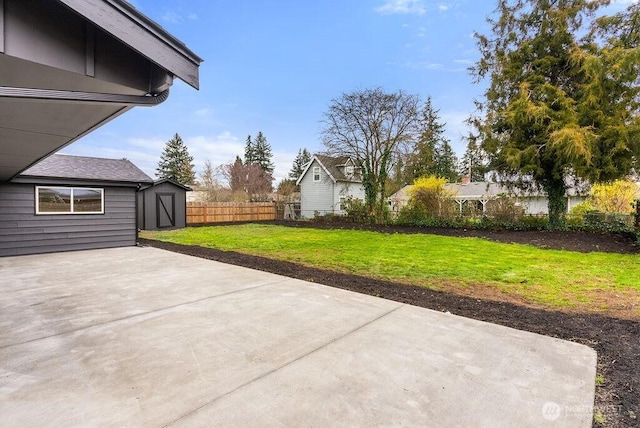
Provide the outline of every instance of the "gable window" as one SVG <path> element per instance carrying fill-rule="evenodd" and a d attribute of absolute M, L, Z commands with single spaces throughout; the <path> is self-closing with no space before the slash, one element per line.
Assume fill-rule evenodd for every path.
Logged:
<path fill-rule="evenodd" d="M 36 186 L 36 214 L 104 214 L 104 189 L 98 188 L 62 187 L 54 187 Z"/>
<path fill-rule="evenodd" d="M 320 167 L 314 167 L 313 170 L 313 180 L 314 182 L 318 182 L 321 180 L 320 171 Z"/>
<path fill-rule="evenodd" d="M 346 176 L 350 177 L 354 175 L 354 166 L 350 165 L 345 167 L 345 172 Z"/>

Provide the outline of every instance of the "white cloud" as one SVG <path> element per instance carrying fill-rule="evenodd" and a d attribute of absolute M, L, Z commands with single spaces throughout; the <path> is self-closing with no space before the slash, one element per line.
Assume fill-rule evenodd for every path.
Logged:
<path fill-rule="evenodd" d="M 215 137 L 203 136 L 188 137 L 184 138 L 185 143 L 189 149 L 190 155 L 194 157 L 194 161 L 197 173 L 201 172 L 204 166 L 204 161 L 209 160 L 213 167 L 229 163 L 234 161 L 236 156 L 244 157 L 245 142 L 227 131 Z M 274 151 L 272 159 L 275 165 L 274 176 L 274 187 L 281 180 L 287 176 L 297 152 L 282 152 Z"/>
<path fill-rule="evenodd" d="M 451 6 L 448 4 L 442 3 L 438 5 L 438 10 L 442 12 L 445 12 L 450 9 Z"/>
<path fill-rule="evenodd" d="M 468 135 L 471 130 L 470 126 L 465 122 L 469 116 L 469 112 L 465 111 L 447 110 L 441 110 L 439 114 L 442 122 L 446 123 L 445 128 L 445 135 L 451 142 L 453 148 L 456 152 L 457 156 L 461 157 L 466 149 L 466 141 L 463 139 Z"/>
<path fill-rule="evenodd" d="M 421 15 L 426 13 L 426 8 L 424 5 L 422 0 L 385 0 L 384 4 L 374 9 L 379 13 L 384 15 L 393 14 L 414 14 Z"/>
<path fill-rule="evenodd" d="M 274 152 L 273 161 L 275 165 L 274 176 L 274 188 L 282 179 L 287 178 L 288 174 L 291 169 L 294 160 L 297 154 L 296 152 Z"/>
<path fill-rule="evenodd" d="M 175 24 L 181 24 L 188 20 L 194 21 L 198 19 L 198 15 L 193 12 L 186 12 L 182 10 L 167 10 L 160 16 L 160 20 L 168 23 Z"/>
<path fill-rule="evenodd" d="M 154 180 L 158 162 L 168 139 L 157 137 L 133 137 L 124 140 L 117 148 L 99 140 L 88 140 L 80 141 L 65 148 L 62 152 L 67 154 L 118 159 L 127 158 Z M 195 172 L 198 178 L 203 169 L 205 161 L 209 160 L 214 168 L 234 161 L 236 156 L 244 157 L 244 139 L 240 139 L 227 130 L 215 136 L 200 135 L 192 136 L 180 135 L 188 148 L 190 154 L 194 159 Z M 274 151 L 273 160 L 275 165 L 274 178 L 274 187 L 281 180 L 287 176 L 297 152 L 280 152 Z M 116 135 L 108 138 L 118 138 Z"/>
<path fill-rule="evenodd" d="M 179 24 L 183 22 L 183 19 L 181 15 L 174 11 L 166 11 L 161 17 L 162 21 L 174 24 Z"/>
<path fill-rule="evenodd" d="M 435 63 L 423 61 L 421 62 L 408 62 L 403 65 L 407 68 L 418 70 L 440 70 L 444 68 L 443 64 L 439 63 Z"/>

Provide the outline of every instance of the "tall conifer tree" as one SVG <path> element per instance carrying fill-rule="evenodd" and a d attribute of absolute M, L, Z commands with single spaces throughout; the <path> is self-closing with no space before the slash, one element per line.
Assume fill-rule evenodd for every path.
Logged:
<path fill-rule="evenodd" d="M 193 161 L 193 157 L 189 155 L 188 149 L 179 135 L 176 133 L 172 139 L 167 142 L 161 155 L 156 172 L 157 177 L 161 179 L 169 179 L 184 185 L 191 185 L 195 183 L 195 173 Z"/>

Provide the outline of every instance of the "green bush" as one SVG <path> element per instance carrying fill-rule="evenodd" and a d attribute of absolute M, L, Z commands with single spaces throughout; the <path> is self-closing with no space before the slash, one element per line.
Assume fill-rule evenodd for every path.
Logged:
<path fill-rule="evenodd" d="M 576 226 L 583 226 L 585 219 L 585 215 L 589 212 L 594 210 L 594 206 L 588 200 L 577 205 L 571 209 L 566 218 L 567 224 L 569 226 L 575 227 Z"/>
<path fill-rule="evenodd" d="M 342 204 L 342 208 L 346 213 L 344 217 L 348 221 L 356 223 L 375 223 L 375 216 L 371 215 L 369 211 L 368 207 L 365 202 L 360 199 L 354 198 L 347 198 Z"/>

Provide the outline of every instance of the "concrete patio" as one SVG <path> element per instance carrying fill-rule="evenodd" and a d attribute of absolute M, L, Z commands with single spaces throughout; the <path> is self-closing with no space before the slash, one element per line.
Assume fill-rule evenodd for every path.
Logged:
<path fill-rule="evenodd" d="M 0 258 L 0 426 L 324 426 L 555 427 L 591 427 L 596 359 L 595 351 L 582 345 L 266 273 L 149 248 L 123 248 Z"/>

